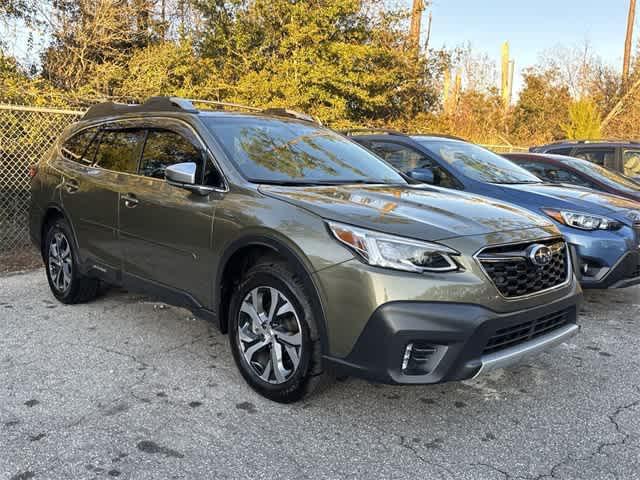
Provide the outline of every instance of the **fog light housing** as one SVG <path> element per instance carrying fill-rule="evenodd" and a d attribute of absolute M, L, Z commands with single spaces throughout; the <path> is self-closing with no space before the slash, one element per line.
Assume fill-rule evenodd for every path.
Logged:
<path fill-rule="evenodd" d="M 443 345 L 436 345 L 423 341 L 414 341 L 406 344 L 403 354 L 401 368 L 403 375 L 425 375 L 433 371 L 443 357 L 447 347 Z"/>

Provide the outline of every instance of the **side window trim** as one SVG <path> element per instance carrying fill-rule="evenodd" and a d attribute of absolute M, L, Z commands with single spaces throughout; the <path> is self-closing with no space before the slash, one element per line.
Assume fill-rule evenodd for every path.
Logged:
<path fill-rule="evenodd" d="M 222 187 L 212 187 L 214 191 L 225 193 L 229 191 L 229 183 L 225 174 L 216 157 L 196 129 L 189 123 L 181 119 L 157 115 L 146 117 L 133 117 L 111 120 L 92 125 L 93 126 L 99 126 L 100 131 L 106 130 L 106 125 L 129 122 L 133 128 L 136 124 L 138 128 L 148 130 L 154 127 L 153 122 L 159 120 L 166 122 L 177 124 L 191 132 L 199 145 L 199 149 L 203 152 L 204 161 L 211 161 L 213 167 L 217 172 L 222 183 Z M 137 167 L 139 172 L 140 159 Z M 100 168 L 94 162 L 93 166 Z M 148 134 L 145 135 L 145 143 Z M 154 179 L 153 180 L 163 181 L 165 180 Z"/>

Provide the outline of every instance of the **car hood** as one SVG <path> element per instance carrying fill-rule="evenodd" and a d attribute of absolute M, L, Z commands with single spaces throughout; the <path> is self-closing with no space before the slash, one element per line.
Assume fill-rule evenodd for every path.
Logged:
<path fill-rule="evenodd" d="M 635 192 L 625 191 L 620 191 L 614 195 L 618 195 L 626 198 L 636 202 L 640 202 L 640 191 Z"/>
<path fill-rule="evenodd" d="M 512 193 L 508 198 L 514 203 L 532 208 L 563 208 L 582 211 L 589 213 L 612 216 L 617 219 L 623 221 L 633 220 L 640 212 L 640 203 L 629 199 L 585 188 L 561 186 L 556 184 L 520 184 L 516 185 L 500 185 L 504 189 Z"/>
<path fill-rule="evenodd" d="M 384 185 L 288 187 L 262 185 L 258 188 L 263 194 L 274 197 L 306 209 L 324 218 L 401 236 L 432 241 L 456 237 L 548 226 L 552 224 L 544 218 L 510 204 L 499 203 L 485 197 L 425 186 L 388 186 Z"/>

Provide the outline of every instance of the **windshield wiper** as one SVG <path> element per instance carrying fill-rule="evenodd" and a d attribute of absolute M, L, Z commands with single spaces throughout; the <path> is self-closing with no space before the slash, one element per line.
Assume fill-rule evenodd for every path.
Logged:
<path fill-rule="evenodd" d="M 326 186 L 349 185 L 356 185 L 360 184 L 367 185 L 369 184 L 374 185 L 398 185 L 398 183 L 391 183 L 383 181 L 365 180 L 325 180 L 307 181 L 285 180 L 257 180 L 250 180 L 255 183 L 270 185 L 287 186 Z"/>
<path fill-rule="evenodd" d="M 541 184 L 545 182 L 540 181 L 526 180 L 522 180 L 524 181 L 519 181 L 505 182 L 507 181 L 499 182 L 490 182 L 492 183 L 500 185 L 508 185 L 529 184 Z"/>

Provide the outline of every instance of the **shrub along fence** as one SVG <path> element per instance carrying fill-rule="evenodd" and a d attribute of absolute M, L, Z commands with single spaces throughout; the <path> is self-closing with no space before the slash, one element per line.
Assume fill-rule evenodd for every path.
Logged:
<path fill-rule="evenodd" d="M 0 254 L 24 248 L 30 243 L 28 228 L 28 211 L 30 192 L 28 171 L 29 166 L 39 161 L 46 153 L 67 125 L 77 120 L 83 115 L 84 111 L 0 104 Z M 497 152 L 506 152 L 523 151 L 527 149 L 508 145 L 486 145 L 486 147 Z"/>

